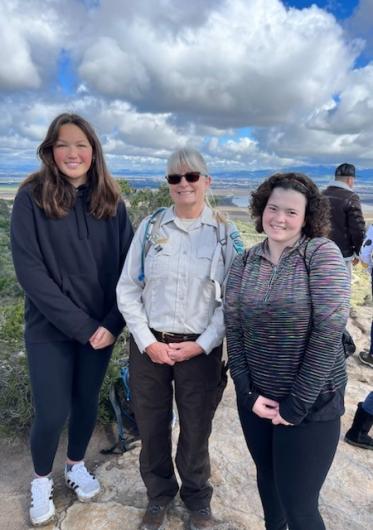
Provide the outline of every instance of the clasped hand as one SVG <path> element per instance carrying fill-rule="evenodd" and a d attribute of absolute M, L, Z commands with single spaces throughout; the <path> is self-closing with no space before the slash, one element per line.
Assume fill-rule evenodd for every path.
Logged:
<path fill-rule="evenodd" d="M 262 418 L 266 419 L 270 419 L 274 425 L 284 425 L 288 426 L 293 425 L 282 418 L 279 412 L 279 404 L 277 401 L 267 398 L 263 396 L 259 396 L 255 402 L 252 409 L 255 414 Z"/>
<path fill-rule="evenodd" d="M 99 326 L 95 333 L 90 337 L 89 342 L 93 349 L 101 349 L 109 346 L 114 343 L 115 339 L 114 335 L 110 331 L 103 327 Z"/>
<path fill-rule="evenodd" d="M 159 364 L 167 364 L 172 366 L 177 362 L 185 361 L 202 353 L 204 351 L 198 343 L 191 341 L 186 341 L 184 342 L 167 344 L 160 342 L 155 342 L 149 345 L 145 350 L 148 355 L 153 362 Z"/>

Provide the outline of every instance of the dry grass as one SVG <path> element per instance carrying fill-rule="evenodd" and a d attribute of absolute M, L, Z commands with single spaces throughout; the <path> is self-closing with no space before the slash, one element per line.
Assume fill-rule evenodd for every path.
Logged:
<path fill-rule="evenodd" d="M 351 303 L 353 307 L 368 305 L 372 305 L 371 287 L 371 283 L 370 275 L 364 267 L 360 263 L 353 268 L 352 285 L 352 290 Z"/>

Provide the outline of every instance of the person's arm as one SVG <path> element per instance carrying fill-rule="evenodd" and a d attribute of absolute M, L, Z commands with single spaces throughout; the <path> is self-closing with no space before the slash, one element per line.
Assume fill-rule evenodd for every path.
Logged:
<path fill-rule="evenodd" d="M 256 393 L 251 381 L 249 369 L 246 361 L 244 343 L 241 314 L 240 293 L 241 283 L 245 266 L 243 256 L 237 256 L 233 262 L 229 274 L 225 291 L 224 308 L 228 356 L 228 367 L 236 388 L 237 395 L 244 400 L 251 409 L 258 397 L 258 393 Z"/>
<path fill-rule="evenodd" d="M 372 271 L 373 265 L 373 225 L 370 225 L 367 231 L 362 247 L 361 246 L 359 257 L 362 263 L 367 267 L 369 271 Z"/>
<path fill-rule="evenodd" d="M 215 309 L 208 326 L 196 341 L 203 351 L 208 354 L 224 340 L 225 330 L 223 309 L 223 305 L 221 302 Z M 228 277 L 229 271 L 234 260 L 242 248 L 242 243 L 236 227 L 234 223 L 230 222 L 227 228 L 227 238 L 226 245 L 223 246 L 222 250 L 224 258 L 224 277 L 221 286 L 222 298 L 224 294 Z M 236 237 L 231 237 L 232 234 Z"/>
<path fill-rule="evenodd" d="M 149 329 L 147 317 L 142 299 L 142 295 L 145 283 L 143 279 L 139 279 L 141 271 L 141 258 L 143 250 L 144 237 L 146 226 L 148 220 L 147 218 L 142 221 L 135 234 L 126 257 L 123 269 L 118 282 L 116 290 L 117 296 L 117 305 L 126 322 L 128 329 L 133 336 L 138 347 L 142 353 L 148 346 L 156 342 L 156 339 Z"/>
<path fill-rule="evenodd" d="M 303 360 L 289 395 L 280 404 L 279 415 L 287 422 L 294 424 L 299 424 L 309 411 L 319 395 L 335 364 L 337 355 L 341 355 L 342 341 L 342 335 L 345 328 L 349 312 L 350 290 L 350 283 L 347 271 L 343 259 L 337 246 L 332 241 L 326 241 L 317 247 L 311 256 L 310 261 L 309 281 L 312 309 L 312 320 L 310 333 Z"/>
<path fill-rule="evenodd" d="M 70 298 L 63 293 L 60 287 L 49 274 L 40 249 L 34 216 L 32 198 L 24 192 L 20 192 L 15 199 L 12 211 L 11 224 L 11 244 L 13 261 L 18 281 L 31 301 L 47 320 L 67 336 L 85 344 L 99 327 L 99 323 L 72 302 Z"/>
<path fill-rule="evenodd" d="M 148 320 L 146 315 L 142 297 L 144 286 L 144 280 L 141 273 L 141 262 L 144 243 L 144 237 L 148 219 L 147 217 L 140 225 L 135 234 L 128 252 L 120 278 L 118 282 L 116 291 L 117 295 L 117 304 L 138 347 L 140 352 L 146 352 L 150 359 L 157 364 L 167 364 L 172 365 L 176 363 L 168 355 L 169 346 L 157 340 L 149 329 Z"/>
<path fill-rule="evenodd" d="M 347 210 L 347 217 L 348 231 L 350 235 L 355 254 L 358 256 L 365 236 L 365 223 L 361 207 L 360 201 L 358 195 L 354 193 L 351 197 L 348 203 Z"/>
<path fill-rule="evenodd" d="M 120 259 L 119 270 L 122 270 L 133 236 L 133 229 L 126 210 L 125 204 L 121 202 L 118 207 L 118 215 L 120 242 Z M 115 337 L 119 335 L 125 324 L 125 322 L 121 313 L 118 308 L 116 299 L 111 309 L 101 322 L 101 326 L 106 329 Z"/>

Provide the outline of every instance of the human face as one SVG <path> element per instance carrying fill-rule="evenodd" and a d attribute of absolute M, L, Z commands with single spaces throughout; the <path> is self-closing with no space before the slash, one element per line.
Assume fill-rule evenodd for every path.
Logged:
<path fill-rule="evenodd" d="M 205 198 L 205 194 L 211 182 L 211 177 L 201 175 L 197 182 L 189 182 L 183 177 L 179 184 L 169 184 L 170 195 L 175 205 L 175 210 L 177 215 L 188 217 L 198 217 L 203 209 Z M 183 166 L 180 171 L 174 172 L 182 175 L 193 171 L 190 167 Z"/>
<path fill-rule="evenodd" d="M 272 192 L 268 200 L 262 216 L 262 223 L 264 231 L 268 238 L 269 243 L 279 245 L 283 248 L 293 245 L 301 236 L 301 232 L 305 222 L 305 214 L 307 199 L 303 194 L 297 191 L 276 187 Z"/>
<path fill-rule="evenodd" d="M 53 147 L 53 154 L 54 160 L 59 170 L 74 187 L 78 187 L 87 181 L 87 173 L 91 165 L 93 150 L 86 135 L 79 127 L 71 123 L 61 125 L 58 137 Z"/>

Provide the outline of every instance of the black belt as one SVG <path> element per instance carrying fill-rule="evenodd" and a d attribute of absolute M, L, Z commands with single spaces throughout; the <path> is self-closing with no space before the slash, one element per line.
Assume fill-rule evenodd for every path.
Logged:
<path fill-rule="evenodd" d="M 200 335 L 198 334 L 183 334 L 167 332 L 163 332 L 152 329 L 151 330 L 157 341 L 165 343 L 176 343 L 188 341 L 196 341 Z"/>

